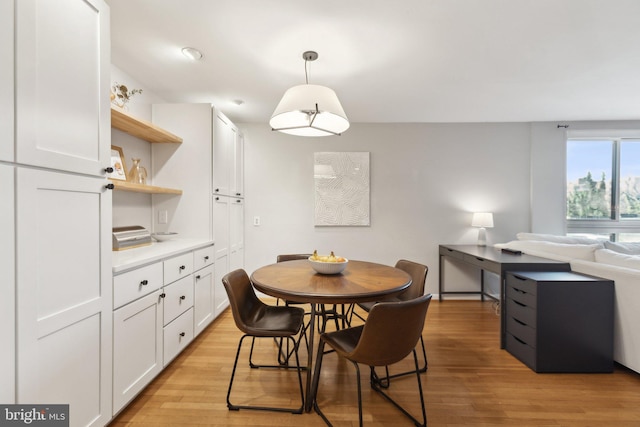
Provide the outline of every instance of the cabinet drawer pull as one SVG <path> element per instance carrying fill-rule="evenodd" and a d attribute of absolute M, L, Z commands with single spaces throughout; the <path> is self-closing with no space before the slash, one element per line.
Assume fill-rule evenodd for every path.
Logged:
<path fill-rule="evenodd" d="M 209 256 L 204 256 L 204 260 L 206 261 L 209 260 Z"/>
<path fill-rule="evenodd" d="M 520 343 L 524 345 L 526 345 L 528 344 L 524 341 L 515 336 L 513 336 L 514 339 Z"/>
<path fill-rule="evenodd" d="M 181 332 L 179 335 L 181 336 L 179 337 L 184 337 L 186 335 L 185 332 Z"/>
<path fill-rule="evenodd" d="M 179 270 L 185 270 L 186 268 L 186 266 L 182 265 L 180 267 L 179 265 Z"/>
<path fill-rule="evenodd" d="M 477 257 L 476 256 L 476 260 L 481 261 L 479 262 L 484 262 L 485 260 L 485 259 Z"/>
<path fill-rule="evenodd" d="M 215 200 L 218 201 L 221 199 L 218 197 L 216 197 Z"/>
<path fill-rule="evenodd" d="M 517 288 L 511 288 L 516 292 L 522 294 L 527 294 L 527 292 Z"/>
<path fill-rule="evenodd" d="M 513 300 L 512 299 L 513 303 L 514 303 L 519 306 L 523 307 L 527 307 L 528 306 L 520 302 Z"/>
<path fill-rule="evenodd" d="M 519 276 L 515 276 L 515 274 L 513 277 L 521 281 L 525 281 L 528 280 Z"/>
<path fill-rule="evenodd" d="M 114 172 L 114 168 L 109 166 L 110 167 L 108 167 L 103 170 L 107 173 L 112 173 Z"/>
<path fill-rule="evenodd" d="M 148 285 L 148 280 L 145 279 L 141 281 L 140 284 L 141 286 L 145 286 Z"/>
<path fill-rule="evenodd" d="M 201 278 L 200 274 L 199 276 L 198 274 L 195 278 L 196 280 L 200 280 Z"/>
<path fill-rule="evenodd" d="M 110 184 L 106 184 L 105 187 L 106 189 L 113 190 L 115 187 L 116 186 L 112 183 L 108 183 Z"/>
<path fill-rule="evenodd" d="M 241 196 L 241 193 L 236 193 L 236 196 Z"/>
<path fill-rule="evenodd" d="M 217 193 L 220 191 L 219 188 L 217 188 L 213 191 Z"/>
<path fill-rule="evenodd" d="M 186 298 L 186 296 L 182 295 L 181 297 L 180 295 L 180 300 L 185 300 Z"/>
<path fill-rule="evenodd" d="M 527 324 L 515 318 L 512 318 L 515 322 L 523 326 L 528 326 Z"/>
<path fill-rule="evenodd" d="M 165 298 L 166 296 L 166 294 L 164 293 L 162 293 L 158 296 L 161 298 Z"/>
<path fill-rule="evenodd" d="M 239 199 L 236 200 L 237 203 L 241 203 L 241 200 Z"/>

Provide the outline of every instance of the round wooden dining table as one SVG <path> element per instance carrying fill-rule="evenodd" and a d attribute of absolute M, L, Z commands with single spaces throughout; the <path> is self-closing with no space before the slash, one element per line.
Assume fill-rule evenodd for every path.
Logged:
<path fill-rule="evenodd" d="M 262 293 L 289 301 L 311 304 L 311 313 L 309 333 L 309 342 L 305 404 L 305 409 L 308 413 L 312 408 L 311 383 L 313 362 L 314 330 L 317 304 L 344 304 L 379 301 L 395 296 L 411 285 L 411 277 L 405 272 L 397 268 L 376 263 L 361 261 L 349 261 L 346 268 L 342 273 L 331 275 L 320 274 L 315 272 L 307 260 L 295 260 L 277 263 L 265 266 L 255 270 L 251 276 L 251 280 L 255 288 Z"/>

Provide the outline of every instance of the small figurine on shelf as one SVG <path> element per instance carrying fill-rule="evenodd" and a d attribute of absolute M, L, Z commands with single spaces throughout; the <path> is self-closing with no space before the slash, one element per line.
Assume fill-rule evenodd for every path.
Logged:
<path fill-rule="evenodd" d="M 140 158 L 132 158 L 133 165 L 129 173 L 129 181 L 133 183 L 139 184 L 146 185 L 147 171 L 144 167 L 140 165 Z"/>
<path fill-rule="evenodd" d="M 126 110 L 128 105 L 126 105 L 135 94 L 141 93 L 144 91 L 141 89 L 133 89 L 129 90 L 126 85 L 120 84 L 116 82 L 112 85 L 111 92 L 111 102 L 115 105 Z"/>

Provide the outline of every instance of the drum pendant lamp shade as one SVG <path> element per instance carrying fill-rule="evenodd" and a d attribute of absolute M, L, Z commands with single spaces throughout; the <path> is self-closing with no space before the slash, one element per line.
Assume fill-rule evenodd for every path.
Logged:
<path fill-rule="evenodd" d="M 308 84 L 304 84 L 292 87 L 286 91 L 271 117 L 269 123 L 273 130 L 297 136 L 318 136 L 339 135 L 348 129 L 350 124 L 335 91 L 325 86 Z M 306 52 L 302 55 L 305 60 L 305 73 L 306 71 L 306 62 L 315 60 L 318 56 L 313 52 Z M 315 54 L 315 56 L 308 55 Z"/>

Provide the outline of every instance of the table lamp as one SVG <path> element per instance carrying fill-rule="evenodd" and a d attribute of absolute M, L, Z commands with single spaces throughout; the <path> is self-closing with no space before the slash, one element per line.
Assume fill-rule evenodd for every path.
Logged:
<path fill-rule="evenodd" d="M 493 228 L 494 225 L 493 220 L 493 214 L 488 212 L 477 212 L 473 214 L 472 223 L 471 225 L 474 227 L 479 227 L 478 238 L 477 246 L 487 246 L 486 237 L 486 228 Z"/>

